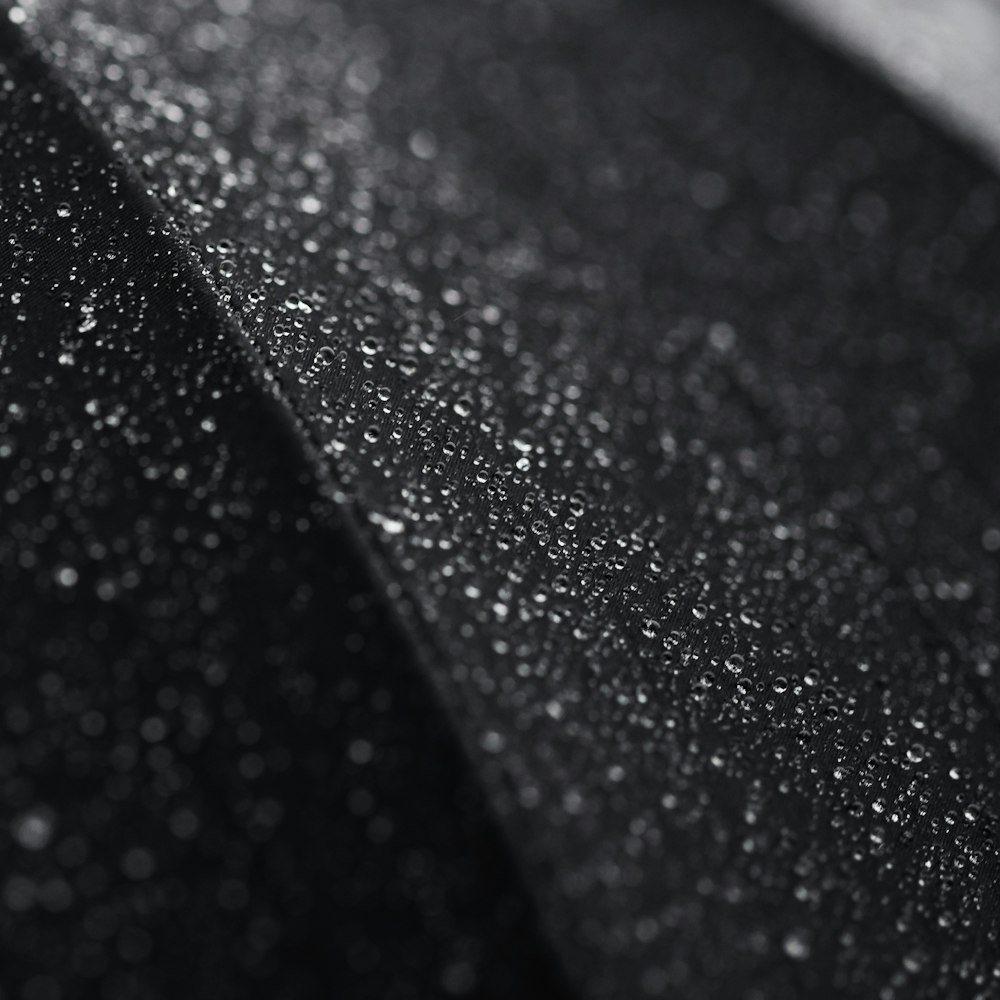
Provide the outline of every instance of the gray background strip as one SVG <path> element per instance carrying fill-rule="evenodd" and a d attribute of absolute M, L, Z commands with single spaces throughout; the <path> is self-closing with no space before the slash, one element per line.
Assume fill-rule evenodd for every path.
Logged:
<path fill-rule="evenodd" d="M 924 107 L 945 126 L 972 142 L 996 167 L 1000 167 L 1000 4 L 994 0 L 770 0 L 776 5 L 869 65 L 874 64 L 890 82 Z"/>

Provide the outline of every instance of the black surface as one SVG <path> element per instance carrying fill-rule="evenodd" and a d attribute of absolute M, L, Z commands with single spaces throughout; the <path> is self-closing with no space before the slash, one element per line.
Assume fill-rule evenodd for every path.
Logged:
<path fill-rule="evenodd" d="M 23 27 L 160 202 L 159 221 L 203 263 L 203 286 L 236 317 L 334 496 L 362 527 L 367 559 L 389 592 L 526 873 L 545 928 L 579 992 L 596 997 L 990 997 L 997 987 L 997 558 L 1000 542 L 993 422 L 997 341 L 997 182 L 984 167 L 913 117 L 897 99 L 749 3 L 404 3 L 131 3 L 42 1 Z"/>
<path fill-rule="evenodd" d="M 2 464 L 0 670 L 1 995 L 7 1000 L 167 997 L 560 997 L 562 988 L 533 932 L 533 918 L 468 765 L 355 547 L 328 501 L 323 501 L 287 418 L 253 375 L 189 256 L 181 252 L 108 152 L 80 122 L 76 103 L 49 83 L 37 59 L 27 58 L 9 28 L 0 28 L 0 55 L 10 87 L 0 97 L 0 275 L 0 460 Z"/>

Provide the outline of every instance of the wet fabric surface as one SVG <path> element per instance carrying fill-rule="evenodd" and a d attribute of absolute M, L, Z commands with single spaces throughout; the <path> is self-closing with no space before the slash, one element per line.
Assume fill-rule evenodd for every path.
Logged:
<path fill-rule="evenodd" d="M 342 505 L 394 602 L 525 872 L 545 930 L 577 990 L 592 997 L 988 996 L 996 989 L 997 945 L 997 462 L 994 454 L 999 190 L 991 173 L 912 116 L 899 101 L 810 44 L 768 12 L 743 3 L 256 3 L 35 2 L 15 8 L 14 25 L 35 43 L 160 206 L 151 216 L 200 261 L 202 289 L 235 316 L 335 503 Z"/>
<path fill-rule="evenodd" d="M 3 789 L 0 994 L 6 999 L 200 997 L 561 997 L 558 973 L 532 933 L 532 916 L 477 784 L 363 560 L 317 485 L 284 415 L 251 371 L 190 258 L 179 249 L 105 149 L 80 125 L 73 100 L 50 85 L 8 28 L 0 33 L 5 88 L 0 106 L 0 179 L 4 201 L 0 447 L 2 467 L 0 785 Z"/>

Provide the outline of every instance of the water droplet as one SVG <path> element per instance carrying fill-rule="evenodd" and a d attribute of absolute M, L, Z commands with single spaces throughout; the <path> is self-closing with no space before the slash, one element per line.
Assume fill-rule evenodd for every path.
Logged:
<path fill-rule="evenodd" d="M 807 934 L 802 930 L 794 930 L 786 935 L 782 944 L 784 952 L 789 957 L 797 961 L 803 961 L 809 958 L 811 951 L 811 946 Z"/>
<path fill-rule="evenodd" d="M 405 523 L 402 519 L 390 516 L 374 511 L 369 511 L 368 516 L 369 520 L 386 532 L 393 535 L 402 533 L 405 527 Z"/>
<path fill-rule="evenodd" d="M 745 658 L 739 654 L 732 654 L 725 659 L 725 666 L 728 671 L 733 674 L 741 674 L 745 665 Z"/>
<path fill-rule="evenodd" d="M 14 839 L 20 846 L 28 850 L 37 851 L 43 850 L 50 843 L 54 830 L 54 816 L 51 811 L 43 807 L 36 807 L 17 816 L 11 824 L 11 832 Z"/>

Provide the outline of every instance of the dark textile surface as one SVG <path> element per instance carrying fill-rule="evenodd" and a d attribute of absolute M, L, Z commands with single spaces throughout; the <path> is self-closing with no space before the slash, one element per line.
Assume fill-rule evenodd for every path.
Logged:
<path fill-rule="evenodd" d="M 359 554 L 316 485 L 286 417 L 255 378 L 197 272 L 111 157 L 78 122 L 76 110 L 21 53 L 10 29 L 0 29 L 0 58 L 13 87 L 0 97 L 0 184 L 3 191 L 0 316 L 0 460 L 2 464 L 0 786 L 3 798 L 0 988 L 4 1000 L 173 997 L 246 998 L 473 996 L 559 998 L 561 993 L 478 788 Z"/>
<path fill-rule="evenodd" d="M 998 989 L 997 586 L 997 240 L 1000 191 L 991 173 L 912 116 L 901 103 L 761 9 L 743 2 L 318 2 L 279 0 L 164 3 L 34 1 L 15 8 L 14 19 L 126 162 L 129 188 L 145 185 L 159 207 L 145 209 L 162 240 L 200 261 L 191 288 L 231 313 L 216 351 L 193 329 L 110 307 L 81 341 L 146 334 L 159 349 L 227 359 L 248 344 L 279 399 L 260 412 L 290 413 L 302 458 L 259 474 L 278 492 L 308 468 L 349 520 L 333 537 L 357 536 L 472 761 L 572 984 L 591 997 L 988 997 Z M 234 469 L 291 455 L 219 397 L 231 433 L 193 431 L 184 449 L 246 446 Z M 210 396 L 224 381 L 193 363 L 168 386 L 141 385 L 169 420 L 178 418 L 178 389 L 191 383 Z M 288 587 L 300 575 L 330 587 L 322 550 L 281 537 Z M 66 196 L 68 228 L 88 205 L 88 181 Z M 67 301 L 86 316 L 89 283 L 77 277 Z M 324 776 L 295 808 L 323 811 Z M 233 615 L 259 620 L 257 603 L 234 598 Z M 434 738 L 412 732 L 413 757 L 433 752 Z M 331 724 L 330 761 L 352 738 Z M 32 194 L 30 183 L 3 201 L 9 212 Z M 318 655 L 308 635 L 287 660 Z M 265 635 L 289 621 L 280 601 Z M 123 397 L 140 375 L 116 379 Z"/>

